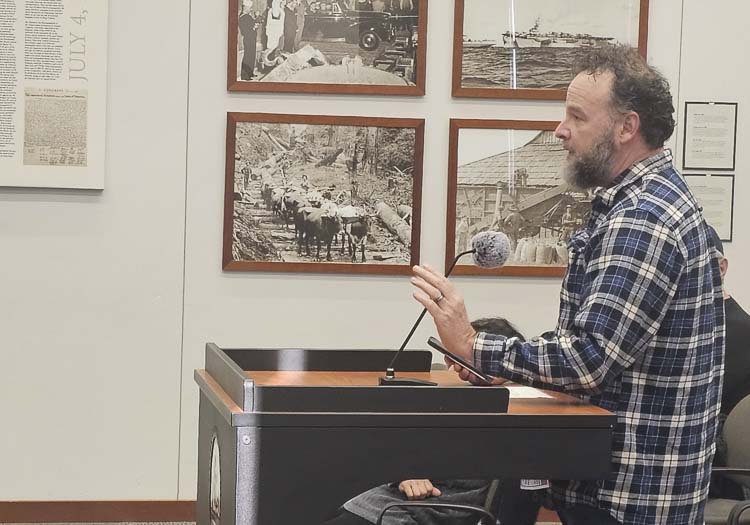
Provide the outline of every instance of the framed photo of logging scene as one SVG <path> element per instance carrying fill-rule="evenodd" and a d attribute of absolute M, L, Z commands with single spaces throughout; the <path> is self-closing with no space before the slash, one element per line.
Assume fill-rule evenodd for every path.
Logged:
<path fill-rule="evenodd" d="M 587 0 L 455 0 L 453 76 L 453 97 L 468 97 L 564 100 L 566 89 L 573 77 L 572 66 L 578 55 L 592 48 L 622 44 L 638 47 L 642 55 L 646 56 L 648 14 L 648 0 L 617 0 L 613 1 Z"/>
<path fill-rule="evenodd" d="M 567 152 L 554 134 L 557 122 L 541 121 L 467 120 L 451 119 L 450 134 L 446 249 L 446 267 L 450 266 L 456 254 L 471 248 L 471 237 L 483 231 L 501 231 L 509 237 L 512 252 L 503 268 L 492 270 L 481 269 L 472 265 L 470 258 L 458 262 L 453 274 L 471 275 L 563 276 L 568 262 L 567 242 L 572 233 L 585 225 L 590 213 L 590 194 L 570 188 L 563 178 Z"/>
<path fill-rule="evenodd" d="M 428 0 L 229 0 L 228 61 L 228 91 L 397 95 L 423 96 L 425 92 L 426 37 Z"/>
<path fill-rule="evenodd" d="M 228 113 L 223 255 L 223 270 L 232 271 L 323 272 L 366 274 L 409 274 L 419 258 L 424 120 L 410 119 L 239 113 Z"/>

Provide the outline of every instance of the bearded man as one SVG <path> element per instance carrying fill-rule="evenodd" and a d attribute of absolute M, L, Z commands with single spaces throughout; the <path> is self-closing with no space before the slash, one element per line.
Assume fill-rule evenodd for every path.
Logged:
<path fill-rule="evenodd" d="M 600 524 L 702 524 L 714 449 L 722 385 L 725 319 L 718 251 L 710 241 L 707 226 L 694 196 L 672 164 L 672 154 L 663 147 L 674 127 L 672 99 L 667 81 L 628 46 L 596 47 L 580 61 L 567 93 L 564 118 L 555 131 L 568 153 L 565 179 L 581 189 L 595 189 L 590 219 L 568 242 L 569 263 L 562 287 L 557 329 L 528 341 L 477 332 L 469 324 L 463 299 L 446 277 L 428 267 L 414 266 L 415 299 L 428 309 L 445 346 L 486 373 L 512 381 L 573 394 L 618 415 L 612 442 L 613 475 L 608 479 L 589 481 L 553 481 L 546 504 L 556 509 L 565 525 Z M 463 380 L 476 380 L 468 371 L 453 364 Z"/>

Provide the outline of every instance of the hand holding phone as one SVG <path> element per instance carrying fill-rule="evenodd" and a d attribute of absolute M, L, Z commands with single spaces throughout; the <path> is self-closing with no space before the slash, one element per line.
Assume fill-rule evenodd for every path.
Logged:
<path fill-rule="evenodd" d="M 487 384 L 493 384 L 493 378 L 481 372 L 462 358 L 448 351 L 437 338 L 431 336 L 427 341 L 429 345 L 448 357 L 450 359 L 473 374 L 482 381 Z"/>

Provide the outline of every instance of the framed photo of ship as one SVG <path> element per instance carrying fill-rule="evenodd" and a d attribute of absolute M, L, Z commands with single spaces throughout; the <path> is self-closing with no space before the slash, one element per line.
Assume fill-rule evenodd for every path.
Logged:
<path fill-rule="evenodd" d="M 564 100 L 567 87 L 573 77 L 571 67 L 577 55 L 592 47 L 625 44 L 638 47 L 642 55 L 646 56 L 648 14 L 648 0 L 522 0 L 455 0 L 453 77 L 452 94 L 457 97 L 473 97 Z"/>
<path fill-rule="evenodd" d="M 228 113 L 223 246 L 223 269 L 229 271 L 312 272 L 368 274 L 408 274 L 419 259 L 424 120 L 410 119 L 241 113 Z"/>
<path fill-rule="evenodd" d="M 229 0 L 228 59 L 228 91 L 394 95 L 423 96 L 425 92 L 426 37 L 428 0 Z"/>
<path fill-rule="evenodd" d="M 487 230 L 504 232 L 510 240 L 512 253 L 505 265 L 499 269 L 487 270 L 459 260 L 453 274 L 467 275 L 563 276 L 568 262 L 567 242 L 572 233 L 585 225 L 590 213 L 590 195 L 570 188 L 562 177 L 567 152 L 553 133 L 559 122 L 542 121 L 468 120 L 452 119 L 450 123 L 450 137 L 446 247 L 446 268 L 451 264 L 456 254 L 469 249 L 472 236 Z"/>

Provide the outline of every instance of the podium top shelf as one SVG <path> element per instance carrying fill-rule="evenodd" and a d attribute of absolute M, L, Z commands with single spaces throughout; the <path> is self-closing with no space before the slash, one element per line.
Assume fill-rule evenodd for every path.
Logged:
<path fill-rule="evenodd" d="M 378 386 L 378 379 L 384 374 L 373 372 L 354 372 L 284 371 L 246 372 L 247 377 L 253 380 L 258 386 Z M 551 391 L 543 391 L 544 397 L 515 396 L 512 392 L 522 386 L 512 383 L 502 385 L 510 390 L 510 400 L 507 412 L 515 414 L 534 414 L 611 415 L 608 411 L 584 402 L 573 396 Z M 470 385 L 458 378 L 457 374 L 449 370 L 434 370 L 426 373 L 408 373 L 409 377 L 436 382 L 441 387 L 489 388 L 493 387 L 477 387 Z"/>
<path fill-rule="evenodd" d="M 549 426 L 573 423 L 593 428 L 611 427 L 616 420 L 613 414 L 568 395 L 545 391 L 545 397 L 509 396 L 515 387 L 474 387 L 460 380 L 454 372 L 447 370 L 429 370 L 431 352 L 426 352 L 429 361 L 412 361 L 411 366 L 423 371 L 403 371 L 397 366 L 397 376 L 429 380 L 439 384 L 435 387 L 378 386 L 378 381 L 394 352 L 383 351 L 267 350 L 223 350 L 212 344 L 206 346 L 206 369 L 195 371 L 195 378 L 204 394 L 236 426 L 289 422 L 292 416 L 315 424 L 332 423 L 345 416 L 350 423 L 370 425 L 371 420 L 386 417 L 395 421 L 406 419 L 411 424 L 434 425 L 437 416 L 443 425 L 453 421 L 457 425 L 484 426 L 505 426 L 509 420 L 499 420 L 497 416 L 514 416 L 516 423 Z M 312 362 L 315 366 L 306 369 Z"/>

